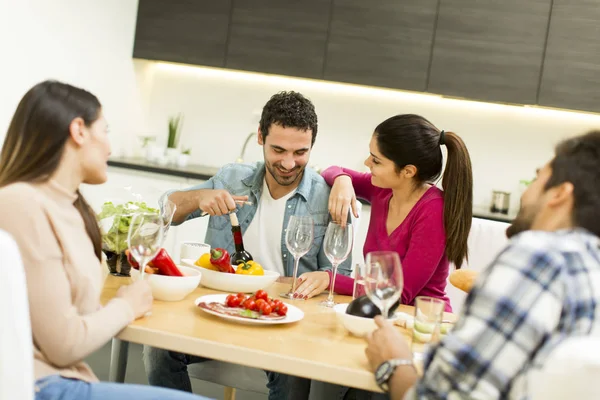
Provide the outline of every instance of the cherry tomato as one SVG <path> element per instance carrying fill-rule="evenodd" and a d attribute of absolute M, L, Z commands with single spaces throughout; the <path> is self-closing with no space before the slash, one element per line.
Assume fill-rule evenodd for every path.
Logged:
<path fill-rule="evenodd" d="M 263 315 L 267 315 L 271 314 L 272 310 L 272 307 L 266 302 L 262 302 L 259 308 L 259 312 Z"/>
<path fill-rule="evenodd" d="M 255 295 L 256 299 L 262 299 L 266 301 L 268 301 L 268 294 L 263 290 L 258 290 Z"/>
<path fill-rule="evenodd" d="M 256 309 L 256 305 L 255 301 L 251 298 L 248 299 L 243 302 L 243 307 L 248 310 L 255 311 Z"/>
<path fill-rule="evenodd" d="M 231 294 L 226 297 L 226 303 L 225 301 L 226 306 L 231 307 L 235 307 L 232 304 L 233 300 L 236 299 L 236 300 L 238 299 L 235 295 Z"/>
<path fill-rule="evenodd" d="M 242 299 L 239 297 L 232 295 L 231 295 L 232 297 L 228 304 L 229 307 L 240 307 L 241 304 L 243 299 Z"/>
<path fill-rule="evenodd" d="M 261 304 L 266 303 L 267 303 L 264 299 L 260 298 L 256 300 L 255 301 L 255 302 L 257 309 L 260 309 Z"/>
<path fill-rule="evenodd" d="M 246 298 L 246 295 L 245 294 L 240 292 L 240 293 L 237 294 L 237 297 L 242 298 Z"/>
<path fill-rule="evenodd" d="M 286 315 L 288 310 L 287 306 L 283 303 L 282 303 L 278 305 L 277 310 L 277 314 L 281 316 L 285 316 Z"/>

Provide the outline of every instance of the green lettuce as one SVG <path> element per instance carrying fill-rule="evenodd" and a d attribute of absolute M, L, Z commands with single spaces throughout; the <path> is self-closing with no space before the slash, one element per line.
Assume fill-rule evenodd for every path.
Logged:
<path fill-rule="evenodd" d="M 139 213 L 152 213 L 159 214 L 159 209 L 147 206 L 146 202 L 130 202 L 122 204 L 116 205 L 111 202 L 104 203 L 100 212 L 97 217 L 101 228 L 103 241 L 103 249 L 109 251 L 116 253 L 122 253 L 128 248 L 127 239 L 132 216 Z"/>

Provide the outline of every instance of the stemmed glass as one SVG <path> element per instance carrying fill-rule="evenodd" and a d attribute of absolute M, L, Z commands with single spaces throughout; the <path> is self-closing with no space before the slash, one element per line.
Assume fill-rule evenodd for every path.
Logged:
<path fill-rule="evenodd" d="M 163 221 L 163 240 L 165 239 L 170 227 L 175 213 L 177 209 L 175 203 L 167 199 L 165 199 L 162 203 L 160 207 L 160 211 Z"/>
<path fill-rule="evenodd" d="M 140 279 L 144 279 L 145 269 L 146 265 L 157 255 L 162 245 L 164 231 L 163 222 L 163 216 L 158 214 L 146 213 L 138 213 L 133 216 L 130 225 L 128 235 L 128 245 L 132 256 L 138 263 L 140 267 Z"/>
<path fill-rule="evenodd" d="M 383 317 L 387 319 L 389 316 L 389 309 L 401 296 L 403 288 L 403 276 L 400 259 L 398 253 L 391 251 L 376 251 L 367 253 L 364 268 L 365 291 L 370 300 L 380 309 Z"/>
<path fill-rule="evenodd" d="M 314 236 L 314 226 L 313 219 L 309 216 L 290 216 L 286 230 L 286 244 L 287 248 L 294 257 L 294 265 L 292 286 L 290 292 L 281 294 L 281 297 L 289 299 L 294 299 L 293 295 L 296 291 L 297 279 L 297 274 L 299 263 L 299 259 L 309 251 L 312 245 Z"/>
<path fill-rule="evenodd" d="M 343 224 L 331 221 L 327 228 L 324 240 L 324 251 L 332 266 L 332 276 L 329 293 L 327 300 L 321 302 L 320 305 L 331 308 L 335 306 L 335 303 L 333 299 L 333 293 L 338 266 L 346 259 L 352 250 L 353 242 L 353 228 L 352 224 Z"/>

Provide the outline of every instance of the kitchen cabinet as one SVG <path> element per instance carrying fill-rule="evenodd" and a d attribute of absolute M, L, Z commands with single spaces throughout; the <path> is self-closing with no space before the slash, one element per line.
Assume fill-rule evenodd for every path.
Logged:
<path fill-rule="evenodd" d="M 427 91 L 439 94 L 489 101 L 528 104 L 536 103 L 551 4 L 551 0 L 440 0 L 438 19 L 434 42 L 430 75 Z"/>
<path fill-rule="evenodd" d="M 134 51 L 133 56 L 139 58 L 169 61 L 219 67 L 223 67 L 225 62 L 225 56 L 232 0 L 221 0 L 217 1 L 207 0 L 139 0 Z"/>
<path fill-rule="evenodd" d="M 384 0 L 373 2 L 366 2 L 362 0 L 334 0 L 325 63 L 324 79 L 329 80 L 419 91 L 425 91 L 436 17 L 438 0 L 405 0 L 401 2 L 394 0 Z"/>
<path fill-rule="evenodd" d="M 543 68 L 538 104 L 547 106 L 600 112 L 600 3 L 596 0 L 580 0 L 576 1 L 554 0 L 550 22 L 546 52 Z"/>
<path fill-rule="evenodd" d="M 310 78 L 322 78 L 324 57 L 330 16 L 331 0 L 256 0 L 252 1 L 234 1 L 225 67 L 228 68 Z"/>

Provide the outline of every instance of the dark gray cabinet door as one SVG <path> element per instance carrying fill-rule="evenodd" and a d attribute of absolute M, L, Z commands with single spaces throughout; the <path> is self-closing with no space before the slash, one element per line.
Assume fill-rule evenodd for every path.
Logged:
<path fill-rule="evenodd" d="M 331 9 L 331 0 L 235 0 L 234 5 L 226 63 L 227 68 L 237 69 L 311 78 L 322 78 L 324 56 Z"/>
<path fill-rule="evenodd" d="M 542 75 L 539 99 L 539 104 L 548 106 L 600 112 L 600 2 L 596 0 L 580 0 L 574 1 L 554 0 L 547 46 Z"/>
<path fill-rule="evenodd" d="M 440 6 L 434 44 L 432 62 L 428 88 L 428 92 L 488 101 L 529 104 L 536 104 L 544 48 L 548 26 L 551 0 L 440 0 Z"/>
<path fill-rule="evenodd" d="M 231 11 L 231 0 L 139 0 L 134 50 L 133 57 L 220 67 L 224 67 L 228 29 Z"/>
<path fill-rule="evenodd" d="M 325 63 L 324 79 L 339 81 L 419 91 L 425 91 L 426 81 L 431 51 L 438 0 L 380 0 L 376 1 L 354 0 L 335 0 Z"/>

